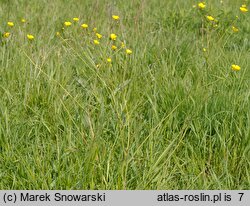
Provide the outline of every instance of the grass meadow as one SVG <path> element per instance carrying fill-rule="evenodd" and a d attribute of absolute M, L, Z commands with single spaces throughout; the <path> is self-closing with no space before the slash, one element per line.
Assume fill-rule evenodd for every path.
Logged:
<path fill-rule="evenodd" d="M 113 0 L 74 0 L 70 1 L 60 0 L 47 1 L 23 0 L 18 1 L 0 0 L 0 189 L 173 189 L 250 189 L 250 35 L 249 1 L 239 0 L 211 0 L 203 2 L 204 8 L 193 0 L 135 0 L 131 1 Z M 118 15 L 119 19 L 113 19 L 111 15 Z M 116 34 L 113 41 L 109 34 Z"/>

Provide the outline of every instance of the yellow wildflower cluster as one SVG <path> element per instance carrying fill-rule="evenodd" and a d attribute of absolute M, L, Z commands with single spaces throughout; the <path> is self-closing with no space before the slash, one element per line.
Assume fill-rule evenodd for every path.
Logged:
<path fill-rule="evenodd" d="M 249 12 L 248 11 L 248 9 L 246 4 L 244 4 L 240 7 L 240 11 L 243 13 Z M 231 68 L 232 68 L 233 71 L 238 71 L 242 68 L 240 66 L 236 64 L 232 64 Z M 232 31 L 236 33 L 240 31 L 239 30 L 237 27 L 233 26 L 232 27 Z M 238 19 L 238 16 L 236 16 L 236 19 Z"/>
<path fill-rule="evenodd" d="M 81 35 L 91 43 L 90 45 L 91 49 L 94 49 L 93 54 L 94 53 L 101 55 L 100 59 L 105 59 L 105 62 L 110 64 L 114 61 L 113 57 L 119 55 L 120 51 L 124 51 L 124 54 L 129 55 L 133 53 L 131 49 L 126 47 L 124 42 L 120 40 L 119 36 L 121 36 L 114 32 L 109 33 L 107 36 L 98 31 L 97 27 L 93 27 L 85 22 L 81 22 L 81 20 L 79 17 L 75 17 L 71 19 L 74 21 L 65 21 L 62 25 L 66 28 L 62 28 L 60 32 L 58 31 L 56 32 L 56 36 L 60 38 L 64 38 L 65 37 L 69 38 L 69 35 L 72 35 L 72 32 L 76 32 L 79 30 L 73 29 L 77 27 L 76 26 L 81 28 L 83 32 L 81 32 L 82 34 Z M 119 24 L 120 16 L 116 15 L 112 15 L 112 20 L 118 24 Z M 100 68 L 102 64 L 97 62 L 98 68 Z M 75 24 L 71 24 L 73 23 L 71 22 L 75 22 Z M 111 26 L 115 28 L 115 25 Z M 98 52 L 95 52 L 94 51 L 97 51 L 98 48 Z M 108 46 L 108 50 L 106 49 Z M 96 56 L 95 59 L 97 59 Z"/>
<path fill-rule="evenodd" d="M 206 35 L 206 32 L 214 32 L 214 30 L 213 28 L 218 28 L 218 32 L 220 29 L 220 27 L 218 27 L 218 20 L 213 16 L 208 13 L 208 10 L 209 9 L 205 9 L 207 6 L 205 2 L 200 2 L 196 5 L 193 5 L 193 8 L 198 8 L 198 12 L 202 19 L 202 33 L 203 37 Z M 241 30 L 235 25 L 239 20 L 240 19 L 238 15 L 236 15 L 236 19 L 232 21 L 230 27 L 232 28 L 226 28 L 227 32 L 230 29 L 233 33 L 237 33 Z M 249 12 L 246 4 L 244 4 L 240 6 L 240 11 L 243 13 Z M 234 71 L 238 71 L 242 68 L 240 66 L 236 64 L 232 64 L 230 68 Z M 203 55 L 207 58 L 208 53 L 206 53 L 208 48 L 202 47 Z M 206 44 L 210 44 L 203 41 L 210 41 L 203 38 L 202 37 L 203 43 L 202 41 L 202 45 Z M 220 26 L 222 27 L 221 30 L 224 29 L 225 29 L 225 25 Z M 205 19 L 207 23 L 205 23 L 204 19 L 205 17 Z M 223 1 L 221 1 L 221 4 L 223 4 Z M 209 10 L 210 13 L 212 11 L 210 10 Z M 225 32 L 225 30 L 222 31 Z"/>
<path fill-rule="evenodd" d="M 10 27 L 11 31 L 12 32 L 7 31 L 9 32 L 3 32 L 2 37 L 5 39 L 7 39 L 11 37 L 12 35 L 10 34 L 13 34 L 15 29 L 14 30 L 15 26 L 15 23 L 12 21 L 8 21 L 7 23 L 7 27 Z M 35 37 L 33 35 L 29 34 L 26 35 L 26 36 L 28 40 L 33 40 Z M 26 23 L 26 19 L 22 18 L 21 17 L 20 21 L 22 24 Z"/>
<path fill-rule="evenodd" d="M 100 55 L 99 59 L 103 60 L 104 59 L 106 63 L 110 63 L 114 61 L 121 54 L 131 55 L 133 53 L 131 49 L 126 47 L 124 41 L 118 37 L 120 37 L 119 32 L 111 32 L 105 35 L 98 31 L 96 27 L 92 27 L 85 22 L 81 22 L 81 19 L 78 17 L 72 17 L 71 20 L 68 19 L 61 24 L 61 29 L 55 32 L 55 37 L 63 39 L 68 39 L 75 40 L 78 44 L 84 41 L 80 41 L 85 39 L 83 46 L 88 46 L 89 51 L 91 51 L 93 55 L 93 59 L 98 59 L 95 55 Z M 12 39 L 12 35 L 15 36 L 17 29 L 14 28 L 19 28 L 21 32 L 22 30 L 22 26 L 24 26 L 26 22 L 26 18 L 20 18 L 20 23 L 12 21 L 6 21 L 6 28 L 8 28 L 8 31 L 6 31 L 1 34 L 3 41 L 8 42 Z M 112 15 L 111 18 L 117 24 L 113 25 L 112 23 L 112 29 L 119 28 L 120 16 L 116 15 Z M 34 34 L 30 33 L 26 33 L 22 32 L 24 36 L 29 42 L 34 42 L 36 38 Z M 103 64 L 98 63 L 99 67 Z M 81 28 L 82 30 L 77 29 L 77 28 Z M 77 38 L 80 38 L 79 42 Z M 91 29 L 93 32 L 92 34 Z M 78 32 L 82 31 L 84 32 Z"/>
<path fill-rule="evenodd" d="M 105 35 L 96 28 L 98 27 L 92 27 L 85 22 L 81 22 L 81 19 L 78 17 L 73 17 L 69 20 L 64 21 L 61 25 L 61 29 L 55 32 L 55 37 L 63 40 L 68 39 L 75 41 L 77 45 L 86 46 L 88 49 L 90 56 L 95 64 L 97 68 L 101 68 L 103 64 L 111 66 L 117 62 L 123 62 L 118 59 L 126 57 L 124 55 L 131 56 L 133 53 L 132 49 L 126 47 L 125 41 L 120 37 L 124 35 L 119 35 L 119 30 L 115 31 L 116 28 L 119 29 L 120 17 L 117 15 L 112 15 L 111 18 L 116 24 L 112 24 L 112 28 L 113 32 L 109 32 L 109 33 Z M 9 31 L 3 32 L 2 35 L 3 41 L 7 42 L 11 41 L 12 37 L 16 34 L 16 27 L 20 28 L 25 25 L 26 19 L 22 18 L 19 20 L 20 24 L 17 23 L 19 22 L 9 21 L 5 24 Z M 35 35 L 31 33 L 24 33 L 25 38 L 30 42 L 35 42 Z"/>

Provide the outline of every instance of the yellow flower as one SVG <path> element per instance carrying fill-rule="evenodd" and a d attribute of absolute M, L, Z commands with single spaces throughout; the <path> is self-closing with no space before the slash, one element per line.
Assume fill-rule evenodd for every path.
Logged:
<path fill-rule="evenodd" d="M 214 17 L 210 16 L 206 16 L 206 18 L 210 21 L 214 21 L 215 20 Z"/>
<path fill-rule="evenodd" d="M 94 29 L 93 27 L 93 31 L 96 32 L 97 30 L 96 26 Z"/>
<path fill-rule="evenodd" d="M 115 51 L 117 48 L 117 46 L 113 45 L 112 44 L 111 49 Z"/>
<path fill-rule="evenodd" d="M 238 71 L 242 68 L 240 66 L 233 64 L 231 68 L 233 69 L 231 70 Z"/>
<path fill-rule="evenodd" d="M 7 25 L 11 27 L 15 26 L 14 25 L 14 23 L 12 22 L 7 22 Z"/>
<path fill-rule="evenodd" d="M 115 20 L 119 20 L 120 17 L 117 15 L 112 15 L 112 18 Z"/>
<path fill-rule="evenodd" d="M 125 48 L 125 43 L 123 41 L 121 44 L 122 49 L 123 48 Z"/>
<path fill-rule="evenodd" d="M 8 38 L 10 35 L 10 33 L 9 32 L 5 32 L 3 35 L 4 38 Z"/>
<path fill-rule="evenodd" d="M 101 43 L 97 40 L 95 40 L 93 41 L 95 45 L 99 45 Z"/>
<path fill-rule="evenodd" d="M 107 62 L 110 63 L 112 62 L 111 58 L 107 58 Z"/>
<path fill-rule="evenodd" d="M 96 33 L 97 38 L 100 39 L 102 38 L 102 35 L 98 33 Z"/>
<path fill-rule="evenodd" d="M 79 20 L 79 18 L 75 17 L 74 16 L 73 21 L 78 22 Z"/>
<path fill-rule="evenodd" d="M 67 21 L 65 22 L 64 23 L 64 24 L 66 27 L 71 26 L 72 23 Z"/>
<path fill-rule="evenodd" d="M 205 48 L 203 48 L 203 52 L 206 52 L 208 50 Z"/>
<path fill-rule="evenodd" d="M 110 39 L 115 41 L 117 37 L 117 35 L 113 33 L 110 35 Z"/>
<path fill-rule="evenodd" d="M 198 7 L 201 9 L 205 9 L 206 6 L 205 3 L 201 2 L 199 4 L 198 2 Z"/>
<path fill-rule="evenodd" d="M 248 12 L 248 10 L 245 6 L 244 8 L 242 4 L 242 7 L 240 7 L 240 11 L 244 13 Z"/>
<path fill-rule="evenodd" d="M 34 36 L 30 34 L 27 34 L 27 38 L 30 40 L 33 40 L 34 38 Z"/>
<path fill-rule="evenodd" d="M 23 17 L 21 20 L 22 23 L 25 23 L 26 21 Z"/>
<path fill-rule="evenodd" d="M 126 53 L 130 55 L 131 53 L 132 55 L 132 50 L 128 49 L 126 49 Z"/>
<path fill-rule="evenodd" d="M 88 25 L 86 24 L 82 24 L 81 27 L 85 29 L 89 28 L 88 27 Z"/>
<path fill-rule="evenodd" d="M 235 32 L 235 33 L 239 31 L 239 29 L 237 27 L 233 26 L 232 27 L 233 32 Z"/>
<path fill-rule="evenodd" d="M 244 4 L 240 7 L 247 8 L 247 6 L 248 5 Z"/>
<path fill-rule="evenodd" d="M 60 36 L 60 32 L 56 32 L 56 36 Z"/>

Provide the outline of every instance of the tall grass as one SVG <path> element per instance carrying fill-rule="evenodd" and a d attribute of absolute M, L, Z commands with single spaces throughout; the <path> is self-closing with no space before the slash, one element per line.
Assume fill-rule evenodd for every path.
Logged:
<path fill-rule="evenodd" d="M 250 67 L 249 60 L 250 38 L 249 13 L 241 14 L 239 8 L 243 2 L 239 0 L 218 1 L 207 1 L 207 12 L 219 19 L 219 27 L 214 29 L 209 27 L 203 13 L 192 7 L 198 1 L 162 1 L 158 0 L 116 1 L 99 0 L 71 1 L 60 0 L 50 1 L 5 1 L 0 2 L 1 34 L 7 30 L 6 22 L 11 20 L 16 23 L 10 39 L 1 39 L 0 58 L 0 189 L 249 189 L 250 183 Z M 58 37 L 54 34 L 60 30 L 64 21 L 71 20 L 76 16 L 91 27 L 96 27 L 106 38 L 113 31 L 132 49 L 133 54 L 129 56 L 121 52 L 117 55 L 112 54 L 105 44 L 96 47 L 86 40 L 83 34 L 73 27 L 65 28 L 64 35 Z M 241 30 L 237 33 L 232 33 L 231 27 L 236 15 L 238 15 L 237 26 Z M 121 17 L 119 25 L 113 26 L 112 14 L 117 14 Z M 241 65 L 241 70 L 237 72 L 230 69 L 232 64 Z M 26 39 L 26 33 L 34 34 L 35 40 L 31 42 Z M 111 54 L 113 62 L 111 67 L 105 60 Z M 28 19 L 25 25 L 20 24 L 20 18 Z M 100 68 L 95 67 L 97 63 L 103 64 Z"/>

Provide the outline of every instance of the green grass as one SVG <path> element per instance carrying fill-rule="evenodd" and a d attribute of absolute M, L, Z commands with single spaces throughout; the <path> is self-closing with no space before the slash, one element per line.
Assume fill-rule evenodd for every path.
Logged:
<path fill-rule="evenodd" d="M 240 13 L 239 8 L 244 1 L 225 0 L 223 5 L 214 0 L 208 1 L 206 11 L 201 12 L 191 6 L 198 1 L 185 0 L 171 1 L 154 0 L 150 1 L 112 1 L 102 0 L 68 1 L 64 0 L 46 1 L 24 0 L 19 2 L 2 0 L 0 4 L 0 33 L 10 31 L 13 35 L 7 40 L 1 37 L 0 60 L 0 189 L 250 189 L 250 37 L 249 12 L 245 14 Z M 74 26 L 65 29 L 63 34 L 59 37 L 54 34 L 61 29 L 63 21 L 71 20 L 78 15 L 82 23 L 88 23 L 91 29 L 95 26 L 104 37 L 99 47 L 93 45 L 88 36 Z M 108 47 L 109 41 L 107 37 L 112 32 L 117 33 L 119 41 L 125 39 L 127 47 L 132 49 L 133 55 L 126 55 L 124 51 L 112 52 Z M 218 28 L 213 28 L 203 15 L 210 14 L 220 21 Z M 114 25 L 111 14 L 118 14 L 121 18 L 118 25 Z M 26 38 L 27 32 L 35 35 L 35 41 L 29 42 Z M 232 64 L 241 65 L 241 70 L 237 72 L 230 69 Z M 7 28 L 6 23 L 11 20 L 16 24 L 13 28 Z M 236 34 L 231 31 L 232 24 L 241 30 Z M 112 67 L 105 62 L 108 56 L 112 56 Z M 27 23 L 23 25 L 19 22 L 21 18 L 27 19 Z M 102 64 L 99 69 L 95 64 Z M 205 47 L 208 52 L 202 52 Z M 239 19 L 235 20 L 237 14 Z"/>

